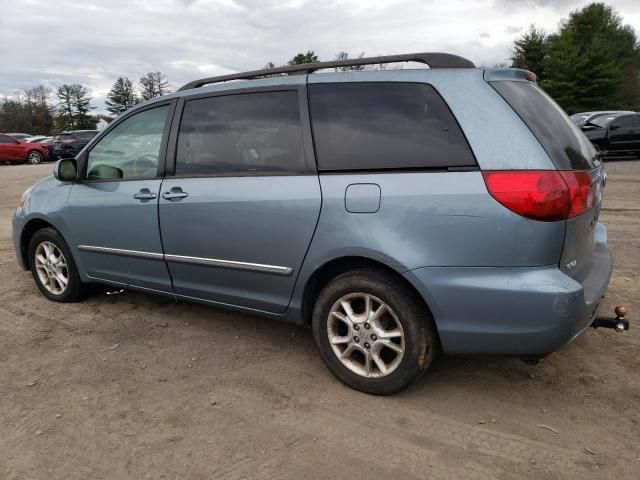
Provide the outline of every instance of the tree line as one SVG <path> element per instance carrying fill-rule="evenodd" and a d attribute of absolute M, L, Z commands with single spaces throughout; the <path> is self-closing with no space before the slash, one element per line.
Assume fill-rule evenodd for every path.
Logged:
<path fill-rule="evenodd" d="M 96 108 L 92 104 L 92 98 L 88 89 L 81 84 L 64 84 L 54 91 L 41 85 L 23 92 L 18 92 L 14 97 L 4 97 L 0 105 L 0 132 L 16 132 L 47 135 L 66 130 L 93 129 L 102 117 L 109 121 L 114 117 L 90 114 Z M 135 90 L 133 83 L 126 77 L 118 78 L 107 96 L 106 105 L 107 111 L 114 115 L 118 115 L 137 103 L 170 93 L 168 82 L 160 71 L 148 73 L 139 79 L 139 91 Z M 55 95 L 55 102 L 50 101 Z"/>
<path fill-rule="evenodd" d="M 602 3 L 592 3 L 579 10 L 571 12 L 568 19 L 561 21 L 557 30 L 549 33 L 533 25 L 515 42 L 511 58 L 511 67 L 528 69 L 537 75 L 539 86 L 558 102 L 569 114 L 585 111 L 600 110 L 640 110 L 640 46 L 633 27 L 623 24 L 622 18 L 613 8 Z"/>

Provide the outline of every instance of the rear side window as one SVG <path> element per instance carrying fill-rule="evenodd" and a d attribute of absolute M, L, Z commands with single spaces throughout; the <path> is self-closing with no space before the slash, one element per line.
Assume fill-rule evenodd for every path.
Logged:
<path fill-rule="evenodd" d="M 310 106 L 318 166 L 320 171 L 432 168 L 463 167 L 476 165 L 475 159 L 461 130 L 451 112 L 434 88 L 427 84 L 391 83 L 359 83 L 315 84 L 310 86 Z"/>
<path fill-rule="evenodd" d="M 302 133 L 297 91 L 280 91 L 218 96 L 188 100 L 185 105 L 180 126 L 177 148 L 176 175 L 235 175 L 300 173 L 306 171 L 303 148 Z"/>
<path fill-rule="evenodd" d="M 632 120 L 632 116 L 628 115 L 630 116 L 625 116 L 619 117 L 613 120 L 612 125 L 616 125 L 619 128 L 632 128 L 633 125 Z"/>
<path fill-rule="evenodd" d="M 558 170 L 585 170 L 593 168 L 595 149 L 579 128 L 573 123 L 561 107 L 537 86 L 530 82 L 516 81 L 497 81 L 490 83 L 497 92 L 501 95 L 520 117 L 536 137 Z"/>

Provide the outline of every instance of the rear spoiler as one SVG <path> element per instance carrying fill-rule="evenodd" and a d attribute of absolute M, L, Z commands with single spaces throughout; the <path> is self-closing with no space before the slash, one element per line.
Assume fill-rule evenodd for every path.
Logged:
<path fill-rule="evenodd" d="M 534 83 L 538 82 L 535 73 L 522 69 L 510 68 L 508 69 L 484 69 L 484 79 L 487 81 L 528 81 Z"/>

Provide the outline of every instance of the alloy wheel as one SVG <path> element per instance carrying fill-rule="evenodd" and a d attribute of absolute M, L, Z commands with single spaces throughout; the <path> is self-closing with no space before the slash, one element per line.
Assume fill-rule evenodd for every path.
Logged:
<path fill-rule="evenodd" d="M 37 246 L 35 254 L 35 266 L 38 277 L 41 283 L 47 291 L 54 295 L 61 295 L 66 291 L 69 281 L 69 273 L 65 257 L 62 252 L 54 243 L 47 241 L 43 241 Z"/>
<path fill-rule="evenodd" d="M 362 293 L 350 293 L 340 298 L 331 308 L 327 322 L 327 333 L 333 352 L 341 363 L 353 372 L 367 378 L 374 378 L 383 377 L 390 374 L 397 369 L 404 355 L 405 349 L 405 334 L 401 323 L 391 307 L 373 295 Z"/>

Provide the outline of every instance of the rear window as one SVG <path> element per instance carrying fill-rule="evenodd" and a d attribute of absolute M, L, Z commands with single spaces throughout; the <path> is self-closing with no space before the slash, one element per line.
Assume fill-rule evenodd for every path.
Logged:
<path fill-rule="evenodd" d="M 427 84 L 395 83 L 360 83 L 314 84 L 309 87 L 311 117 L 318 165 L 320 171 L 441 168 L 476 166 L 475 159 L 461 130 L 451 112 L 434 88 Z"/>
<path fill-rule="evenodd" d="M 558 170 L 585 170 L 593 168 L 595 149 L 579 128 L 573 123 L 561 107 L 537 86 L 530 82 L 514 81 L 497 81 L 490 83 L 497 92 L 501 95 L 520 117 L 536 137 Z"/>

